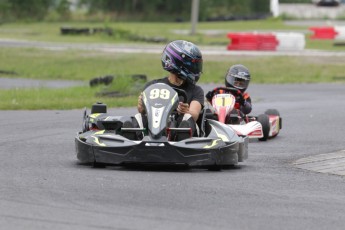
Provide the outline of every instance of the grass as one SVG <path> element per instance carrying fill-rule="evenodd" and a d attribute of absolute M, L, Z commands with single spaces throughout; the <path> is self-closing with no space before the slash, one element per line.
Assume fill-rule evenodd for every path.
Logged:
<path fill-rule="evenodd" d="M 108 75 L 121 76 L 136 74 L 144 74 L 150 79 L 165 76 L 166 74 L 161 67 L 159 54 L 139 54 L 105 53 L 89 51 L 52 51 L 36 49 L 3 48 L 1 52 L 0 70 L 13 71 L 18 75 L 0 75 L 0 76 L 45 79 L 83 80 L 88 81 L 95 77 Z M 213 56 L 204 56 L 204 70 L 200 83 L 206 83 L 215 82 L 223 85 L 224 74 L 229 66 L 236 63 L 241 63 L 247 66 L 252 73 L 252 83 L 299 83 L 306 82 L 310 83 L 317 82 L 342 82 L 344 74 L 343 69 L 344 57 L 269 57 Z M 97 101 L 102 101 L 113 107 L 130 106 L 135 106 L 139 89 L 133 92 L 131 96 L 116 98 L 108 98 L 95 95 L 102 90 L 104 86 L 93 88 L 86 86 L 63 89 L 49 89 L 45 88 L 31 89 L 18 89 L 0 90 L 0 109 L 67 109 L 87 107 Z M 114 79 L 111 90 L 129 91 L 125 82 Z"/>
<path fill-rule="evenodd" d="M 112 53 L 78 50 L 54 51 L 30 48 L 2 48 L 0 52 L 0 71 L 16 73 L 13 75 L 7 75 L 3 74 L 1 76 L 37 79 L 52 80 L 62 79 L 65 80 L 81 80 L 88 81 L 93 78 L 107 75 L 122 76 L 138 74 L 144 74 L 150 79 L 165 76 L 166 72 L 162 69 L 160 59 L 160 54 L 139 54 Z M 278 56 L 222 56 L 204 55 L 204 65 L 202 77 L 200 81 L 204 83 L 211 82 L 222 82 L 224 74 L 229 66 L 236 63 L 241 63 L 249 67 L 253 76 L 252 83 L 288 83 L 311 82 L 327 82 L 332 81 L 333 76 L 343 76 L 343 69 L 344 57 L 300 57 Z"/>
<path fill-rule="evenodd" d="M 127 34 L 144 37 L 163 37 L 169 40 L 182 39 L 187 39 L 200 45 L 217 44 L 227 44 L 229 41 L 225 34 L 231 31 L 285 31 L 307 30 L 307 27 L 287 26 L 280 20 L 275 20 L 271 20 L 214 22 L 202 22 L 197 25 L 198 34 L 190 35 L 191 26 L 190 22 L 170 23 L 129 22 L 108 22 L 100 23 L 92 22 L 88 23 L 84 22 L 52 23 L 43 22 L 35 23 L 10 23 L 0 25 L 0 38 L 6 38 L 43 41 L 62 42 L 103 42 L 110 43 L 127 41 Z M 65 36 L 60 34 L 60 28 L 65 26 L 75 28 L 110 28 L 114 30 L 113 36 L 104 35 L 104 34 L 77 36 Z M 212 30 L 218 32 L 207 35 L 202 31 Z M 185 33 L 176 33 L 176 31 L 182 31 Z"/>
<path fill-rule="evenodd" d="M 32 48 L 1 48 L 0 53 L 0 59 L 2 60 L 0 64 L 0 70 L 7 72 L 14 72 L 16 77 L 51 80 L 55 79 L 74 80 L 89 80 L 94 77 L 106 75 L 124 75 L 145 73 L 148 75 L 154 75 L 160 72 L 159 76 L 163 74 L 163 71 L 159 71 L 161 66 L 160 62 L 154 60 L 159 60 L 159 54 L 144 55 L 145 57 L 141 58 L 143 55 L 133 54 L 107 53 L 91 51 L 73 50 L 59 51 L 54 51 Z"/>
<path fill-rule="evenodd" d="M 321 50 L 338 51 L 345 51 L 345 47 L 344 45 L 340 46 L 333 45 L 335 44 L 335 41 L 331 40 L 320 40 L 310 39 L 310 36 L 307 36 L 306 50 L 307 49 Z M 343 40 L 342 42 L 344 42 Z"/>
<path fill-rule="evenodd" d="M 1 48 L 0 50 L 0 77 L 9 77 L 54 80 L 60 79 L 65 80 L 80 80 L 88 82 L 92 78 L 108 75 L 119 76 L 127 76 L 137 74 L 143 74 L 152 79 L 165 76 L 166 72 L 161 69 L 160 54 L 139 54 L 111 53 L 81 50 L 64 50 L 56 51 L 32 48 Z M 204 55 L 204 68 L 201 83 L 213 82 L 223 84 L 225 72 L 230 65 L 240 63 L 246 65 L 252 73 L 252 83 L 289 83 L 344 82 L 344 70 L 345 57 L 319 57 L 261 56 L 212 56 Z M 135 106 L 137 99 L 137 93 L 141 90 L 139 86 L 128 96 L 114 98 L 102 97 L 97 95 L 104 87 L 91 88 L 87 86 L 63 89 L 49 89 L 45 88 L 29 89 L 18 89 L 0 90 L 0 110 L 35 109 L 67 109 L 88 107 L 96 101 L 102 101 L 112 107 Z M 90 26 L 94 27 L 107 26 L 116 28 L 120 31 L 125 31 L 142 36 L 165 36 L 171 39 L 187 39 L 203 45 L 218 44 L 228 44 L 226 33 L 227 29 L 234 31 L 252 30 L 259 28 L 263 30 L 292 30 L 301 28 L 285 26 L 281 21 L 273 20 L 264 21 L 201 23 L 197 26 L 199 30 L 220 30 L 224 32 L 214 34 L 180 35 L 170 32 L 174 30 L 189 30 L 189 23 L 116 23 L 108 24 L 96 23 L 92 24 L 80 23 L 68 23 L 72 26 Z M 32 24 L 4 24 L 0 26 L 0 38 L 4 38 L 61 42 L 104 43 L 120 43 L 126 41 L 120 36 L 116 38 L 103 35 L 85 36 L 61 36 L 58 31 L 62 23 L 36 23 Z M 307 48 L 333 50 L 345 50 L 345 47 L 334 47 L 331 41 L 310 40 L 307 35 Z M 128 91 L 128 83 L 117 80 L 105 90 Z"/>
<path fill-rule="evenodd" d="M 50 109 L 54 109 L 63 110 L 70 109 L 81 108 L 85 107 L 90 108 L 92 104 L 98 101 L 101 101 L 112 107 L 124 107 L 133 106 L 136 97 L 132 96 L 128 97 L 124 97 L 120 99 L 109 98 L 103 97 L 105 98 L 96 97 L 95 95 L 97 91 L 96 89 L 83 88 L 79 87 L 67 89 L 49 89 L 45 88 L 29 89 L 22 89 L 0 90 L 0 96 L 2 99 L 0 103 L 0 110 L 20 110 L 24 109 L 29 110 Z"/>
<path fill-rule="evenodd" d="M 170 23 L 128 22 L 63 22 L 57 22 L 17 23 L 10 23 L 0 24 L 0 38 L 41 41 L 60 42 L 83 43 L 106 43 L 110 44 L 115 43 L 129 43 L 138 42 L 130 40 L 128 36 L 151 37 L 162 37 L 168 40 L 183 39 L 189 40 L 200 45 L 212 45 L 217 44 L 222 46 L 228 44 L 229 40 L 226 35 L 230 32 L 273 32 L 275 31 L 288 32 L 292 31 L 306 34 L 306 48 L 334 50 L 345 50 L 345 47 L 337 47 L 333 46 L 333 41 L 329 40 L 310 40 L 311 31 L 309 30 L 309 26 L 292 26 L 284 24 L 284 21 L 277 19 L 269 19 L 266 20 L 230 21 L 226 22 L 202 22 L 197 25 L 197 31 L 199 32 L 194 35 L 190 35 L 191 26 L 190 22 Z M 112 36 L 101 34 L 75 36 L 77 35 L 61 35 L 60 28 L 65 26 L 75 28 L 111 28 L 114 32 Z"/>

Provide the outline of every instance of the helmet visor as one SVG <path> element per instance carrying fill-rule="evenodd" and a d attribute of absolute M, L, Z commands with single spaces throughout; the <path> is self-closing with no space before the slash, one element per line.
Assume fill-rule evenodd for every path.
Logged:
<path fill-rule="evenodd" d="M 203 64 L 202 59 L 196 58 L 192 58 L 188 56 L 185 56 L 183 60 L 184 67 L 189 70 L 189 72 L 193 74 L 198 75 L 202 72 L 202 68 Z"/>
<path fill-rule="evenodd" d="M 248 87 L 249 81 L 247 78 L 239 77 L 240 76 L 235 76 L 233 79 L 232 85 L 237 88 L 240 89 L 246 89 Z"/>

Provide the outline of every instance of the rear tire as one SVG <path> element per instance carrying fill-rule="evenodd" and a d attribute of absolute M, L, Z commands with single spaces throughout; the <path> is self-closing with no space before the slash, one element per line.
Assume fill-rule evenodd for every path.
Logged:
<path fill-rule="evenodd" d="M 282 129 L 282 117 L 281 119 L 280 114 L 278 110 L 274 109 L 269 109 L 265 111 L 265 114 L 270 115 L 278 116 L 279 118 L 279 129 Z"/>
<path fill-rule="evenodd" d="M 258 139 L 260 140 L 258 141 L 266 141 L 268 139 L 269 135 L 270 128 L 269 117 L 267 114 L 261 114 L 257 117 L 257 121 L 261 123 L 263 132 L 263 137 Z"/>
<path fill-rule="evenodd" d="M 280 116 L 280 114 L 278 110 L 274 109 L 269 109 L 265 111 L 265 114 L 270 115 Z"/>

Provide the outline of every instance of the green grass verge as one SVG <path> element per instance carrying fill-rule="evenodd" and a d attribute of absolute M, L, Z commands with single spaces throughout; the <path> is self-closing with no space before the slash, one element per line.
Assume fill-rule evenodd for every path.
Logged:
<path fill-rule="evenodd" d="M 304 32 L 308 31 L 308 27 L 287 26 L 280 20 L 261 20 L 257 21 L 209 22 L 198 23 L 198 32 L 197 35 L 179 34 L 175 31 L 189 31 L 191 27 L 189 22 L 185 23 L 82 23 L 73 22 L 65 23 L 30 23 L 0 24 L 0 38 L 42 41 L 80 43 L 132 43 L 128 39 L 128 34 L 143 37 L 163 37 L 169 40 L 184 39 L 194 42 L 199 45 L 218 45 L 225 46 L 230 42 L 226 35 L 229 31 L 297 31 Z M 150 79 L 166 76 L 166 72 L 161 69 L 160 54 L 130 54 L 75 50 L 53 51 L 30 48 L 0 48 L 0 77 L 13 77 L 52 80 L 79 80 L 88 81 L 93 78 L 106 75 L 125 76 L 136 74 L 145 74 Z M 240 63 L 248 66 L 252 74 L 252 83 L 288 83 L 345 82 L 344 69 L 345 57 L 300 57 L 266 56 L 262 57 L 240 56 L 204 56 L 204 70 L 200 83 L 216 82 L 223 85 L 224 75 L 228 67 L 234 64 Z M 111 98 L 96 96 L 103 88 L 89 88 L 88 86 L 63 89 L 49 89 L 45 88 L 0 90 L 0 109 L 67 109 L 88 107 L 96 101 L 102 101 L 113 107 L 136 105 L 137 97 L 136 93 L 140 91 L 139 87 L 132 92 L 133 96 Z M 103 34 L 75 36 L 64 36 L 60 34 L 61 26 L 97 28 L 112 28 L 115 32 L 113 36 Z M 307 33 L 306 38 L 306 49 L 345 51 L 345 46 L 333 46 L 333 41 L 327 40 L 311 40 Z M 127 91 L 129 83 L 116 81 L 107 89 Z M 208 30 L 212 31 L 209 33 L 203 33 Z"/>
<path fill-rule="evenodd" d="M 49 89 L 45 88 L 29 89 L 20 89 L 0 90 L 0 98 L 2 99 L 0 102 L 0 110 L 30 110 L 53 109 L 63 110 L 81 108 L 85 107 L 90 108 L 93 103 L 100 101 L 111 107 L 125 107 L 134 106 L 134 101 L 137 100 L 137 96 L 133 96 L 117 98 L 97 97 L 95 95 L 97 91 L 96 89 L 92 89 L 85 87 L 73 87 L 75 88 L 63 89 Z"/>
<path fill-rule="evenodd" d="M 161 68 L 160 59 L 160 55 L 156 54 L 139 54 L 106 53 L 97 51 L 68 50 L 66 51 L 54 51 L 32 48 L 1 48 L 0 55 L 0 71 L 9 72 L 14 72 L 13 77 L 53 80 L 59 79 L 72 80 L 89 80 L 94 77 L 106 75 L 127 75 L 144 73 L 148 75 L 154 75 L 159 76 L 164 73 Z"/>
<path fill-rule="evenodd" d="M 306 34 L 306 48 L 309 49 L 345 50 L 345 46 L 334 46 L 332 40 L 321 41 L 317 40 L 310 40 L 311 31 L 309 30 L 309 26 L 291 26 L 284 24 L 284 21 L 277 19 L 270 19 L 266 20 L 233 21 L 223 22 L 202 22 L 197 24 L 197 33 L 194 35 L 190 35 L 191 26 L 190 22 L 175 23 L 123 22 L 106 22 L 102 23 L 96 22 L 59 22 L 19 23 L 7 23 L 0 25 L 0 38 L 4 38 L 39 41 L 83 43 L 121 43 L 125 42 L 130 43 L 138 42 L 128 38 L 134 36 L 151 38 L 156 37 L 162 37 L 168 40 L 184 39 L 192 41 L 199 45 L 219 45 L 226 46 L 230 42 L 227 37 L 227 33 L 232 32 L 272 32 L 276 31 L 285 32 L 289 32 L 294 31 Z M 110 28 L 115 32 L 110 36 L 105 34 L 83 35 L 61 35 L 60 30 L 61 27 L 84 28 Z"/>
<path fill-rule="evenodd" d="M 0 25 L 0 38 L 7 38 L 42 41 L 67 42 L 122 42 L 127 41 L 127 36 L 132 35 L 144 37 L 163 37 L 169 40 L 182 39 L 186 39 L 199 44 L 227 44 L 229 41 L 226 34 L 231 31 L 256 31 L 260 30 L 267 31 L 284 30 L 288 31 L 295 30 L 303 30 L 307 27 L 286 26 L 282 20 L 256 20 L 251 21 L 240 21 L 218 22 L 204 22 L 198 23 L 197 27 L 198 33 L 194 35 L 190 35 L 191 26 L 190 22 L 173 23 L 131 22 L 106 22 L 102 23 L 92 22 L 88 23 L 84 22 L 58 22 L 20 23 L 10 23 Z M 71 35 L 61 35 L 60 30 L 61 27 L 84 28 L 111 28 L 114 32 L 112 36 L 102 34 L 77 36 Z M 215 33 L 207 34 L 202 32 L 208 30 L 218 31 Z M 184 31 L 187 33 L 176 33 L 176 31 Z"/>
<path fill-rule="evenodd" d="M 88 82 L 92 78 L 106 75 L 123 76 L 137 74 L 145 74 L 149 80 L 167 75 L 165 71 L 161 69 L 160 54 L 140 54 L 106 53 L 91 51 L 53 51 L 37 49 L 2 48 L 0 53 L 1 57 L 0 69 L 9 72 L 14 72 L 18 75 L 0 75 L 0 77 L 14 77 L 57 80 L 55 79 L 76 80 L 83 80 Z M 284 56 L 272 57 L 268 56 L 262 57 L 256 56 L 210 56 L 204 55 L 204 72 L 199 83 L 215 83 L 224 84 L 224 75 L 228 67 L 234 64 L 239 63 L 246 65 L 252 73 L 252 83 L 288 83 L 345 82 L 345 77 L 343 63 L 345 63 L 345 57 L 290 57 Z M 63 89 L 49 89 L 45 88 L 29 89 L 18 89 L 0 90 L 0 110 L 25 109 L 67 109 L 88 107 L 96 101 L 102 101 L 113 107 L 130 106 L 135 106 L 137 101 L 137 93 L 141 90 L 138 86 L 131 96 L 111 98 L 96 96 L 104 86 L 93 88 L 87 86 Z M 109 89 L 128 92 L 129 87 L 126 82 L 115 80 Z M 127 83 L 133 85 L 129 79 Z"/>

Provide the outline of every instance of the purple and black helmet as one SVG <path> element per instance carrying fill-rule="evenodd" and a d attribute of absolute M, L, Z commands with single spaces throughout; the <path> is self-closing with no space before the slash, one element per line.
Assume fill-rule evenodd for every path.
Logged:
<path fill-rule="evenodd" d="M 181 79 L 185 80 L 190 83 L 195 84 L 199 79 L 202 72 L 202 68 L 203 62 L 202 55 L 198 47 L 194 44 L 190 42 L 182 40 L 177 40 L 171 42 L 167 45 L 163 51 L 162 58 L 162 65 L 164 69 L 170 72 L 176 73 Z"/>

